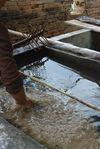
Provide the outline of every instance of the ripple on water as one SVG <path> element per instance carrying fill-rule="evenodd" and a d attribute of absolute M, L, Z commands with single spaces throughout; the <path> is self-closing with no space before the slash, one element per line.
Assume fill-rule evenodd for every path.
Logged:
<path fill-rule="evenodd" d="M 19 127 L 26 133 L 43 144 L 50 149 L 66 149 L 66 147 L 69 149 L 90 149 L 95 148 L 100 149 L 100 139 L 99 132 L 91 125 L 95 122 L 97 125 L 97 117 L 92 117 L 95 115 L 100 117 L 99 113 L 93 111 L 82 105 L 67 97 L 66 97 L 55 91 L 44 87 L 37 83 L 32 82 L 30 79 L 25 79 L 24 81 L 26 89 L 26 92 L 30 97 L 39 102 L 39 106 L 25 111 L 14 112 L 10 111 L 6 111 L 6 107 L 4 110 L 6 119 L 15 126 Z M 97 84 L 85 78 L 78 73 L 70 69 L 50 60 L 43 65 L 39 65 L 34 67 L 32 66 L 24 68 L 23 67 L 23 71 L 30 71 L 41 79 L 48 83 L 48 82 L 56 87 L 81 98 L 85 98 L 87 100 L 96 104 L 95 102 L 97 99 L 97 106 L 99 103 L 99 92 L 100 88 Z M 4 103 L 10 108 L 11 102 L 11 98 L 5 91 L 1 89 L 2 94 L 3 92 L 2 98 L 5 97 Z"/>

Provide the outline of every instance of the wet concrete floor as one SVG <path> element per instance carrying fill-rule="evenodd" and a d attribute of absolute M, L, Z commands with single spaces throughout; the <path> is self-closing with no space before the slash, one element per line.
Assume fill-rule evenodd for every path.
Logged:
<path fill-rule="evenodd" d="M 100 149 L 100 113 L 86 107 L 86 106 L 82 105 L 74 100 L 67 97 L 57 92 L 39 84 L 31 81 L 29 78 L 25 78 L 24 83 L 26 90 L 27 95 L 33 99 L 33 100 L 38 101 L 39 105 L 32 109 L 21 111 L 15 111 L 10 110 L 12 102 L 11 98 L 2 86 L 0 92 L 2 106 L 0 108 L 2 115 L 12 124 L 20 129 L 43 145 L 49 149 Z M 42 61 L 36 62 L 22 68 L 20 69 L 28 74 L 37 76 L 40 79 L 54 86 L 55 87 L 75 96 L 83 99 L 94 104 L 100 108 L 100 89 L 99 82 L 95 82 L 88 79 L 79 72 L 76 72 L 75 70 L 46 58 L 43 58 Z"/>

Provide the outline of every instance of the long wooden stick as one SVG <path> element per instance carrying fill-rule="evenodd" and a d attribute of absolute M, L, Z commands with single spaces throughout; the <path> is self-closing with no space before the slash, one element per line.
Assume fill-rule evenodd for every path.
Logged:
<path fill-rule="evenodd" d="M 44 82 L 37 78 L 32 76 L 32 77 L 29 75 L 22 72 L 21 72 L 24 76 L 28 77 L 33 81 L 40 83 L 43 85 L 55 90 L 61 93 L 61 94 L 65 94 L 64 95 L 69 97 L 75 100 L 88 107 L 99 112 L 100 112 L 100 108 L 99 108 L 92 104 L 85 102 L 87 101 L 80 100 L 80 99 L 65 92 L 58 89 L 51 85 Z"/>
<path fill-rule="evenodd" d="M 22 37 L 26 37 L 27 38 L 31 36 L 30 34 L 27 34 L 20 32 L 9 29 L 8 30 L 9 34 L 10 34 Z"/>

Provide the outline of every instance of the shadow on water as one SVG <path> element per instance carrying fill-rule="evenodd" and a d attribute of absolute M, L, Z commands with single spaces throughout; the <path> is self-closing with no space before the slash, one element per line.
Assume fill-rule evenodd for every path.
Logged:
<path fill-rule="evenodd" d="M 95 82 L 100 86 L 100 74 L 91 70 L 88 70 L 83 68 L 79 66 L 75 66 L 77 65 L 73 63 L 73 64 L 69 62 L 66 60 L 61 60 L 53 58 L 50 58 L 53 60 L 63 65 L 73 69 L 73 71 L 79 74 L 84 78 L 89 80 Z"/>
<path fill-rule="evenodd" d="M 89 122 L 94 125 L 97 131 L 100 132 L 100 116 L 98 115 L 94 115 L 89 118 Z"/>
<path fill-rule="evenodd" d="M 15 52 L 18 53 L 14 55 L 14 57 L 16 61 L 18 68 L 20 68 L 24 66 L 27 66 L 29 64 L 33 63 L 33 62 L 41 60 L 45 55 L 45 51 L 43 50 L 30 50 L 25 52 L 19 53 Z"/>
<path fill-rule="evenodd" d="M 79 97 L 81 99 L 87 99 L 87 102 L 89 98 L 89 101 L 91 104 L 92 98 L 94 98 L 93 100 L 93 104 L 96 105 L 98 106 L 96 107 L 100 107 L 100 74 L 91 70 L 91 72 L 89 69 L 89 71 L 79 66 L 76 66 L 73 62 L 73 64 L 67 61 L 68 60 L 59 59 L 55 59 L 53 56 L 52 58 L 50 57 L 52 60 L 63 65 L 61 66 L 65 68 L 65 69 L 69 69 L 76 73 L 77 75 L 78 73 L 80 77 L 76 80 L 76 84 L 74 85 L 77 85 L 78 81 L 81 81 L 79 80 L 84 79 L 92 83 L 87 84 L 88 86 L 84 86 L 83 88 L 83 92 L 81 92 L 79 93 L 83 96 L 81 96 L 80 95 L 76 93 L 76 97 L 80 96 Z M 86 110 L 85 114 L 87 115 L 87 119 L 88 117 L 90 122 L 92 121 L 93 126 L 94 125 L 98 132 L 100 132 L 100 113 L 92 112 L 91 114 L 91 110 L 89 111 L 90 110 Z M 87 93 L 85 97 L 84 94 L 84 87 L 87 88 L 87 91 L 85 91 L 89 93 L 89 97 Z M 91 96 L 93 92 L 93 90 L 95 90 L 96 88 L 96 91 L 94 97 L 92 97 Z M 79 91 L 80 90 L 78 89 L 82 87 L 80 85 L 79 87 L 79 88 L 77 88 L 74 93 Z M 88 90 L 89 86 L 91 88 L 91 86 L 95 86 L 92 90 Z M 76 86 L 72 86 L 72 88 L 74 87 Z M 82 110 L 82 105 L 81 108 Z"/>

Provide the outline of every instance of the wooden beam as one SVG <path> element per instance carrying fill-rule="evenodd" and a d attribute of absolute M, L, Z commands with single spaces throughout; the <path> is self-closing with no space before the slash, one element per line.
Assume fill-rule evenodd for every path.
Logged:
<path fill-rule="evenodd" d="M 10 34 L 23 37 L 27 38 L 31 36 L 31 35 L 20 32 L 9 29 L 8 30 L 9 34 Z"/>
<path fill-rule="evenodd" d="M 68 20 L 70 21 L 65 21 L 65 23 L 76 26 L 83 28 L 86 28 L 96 32 L 99 32 L 100 34 L 100 27 L 95 25 L 87 24 L 89 23 L 84 23 L 80 21 L 76 20 Z"/>

